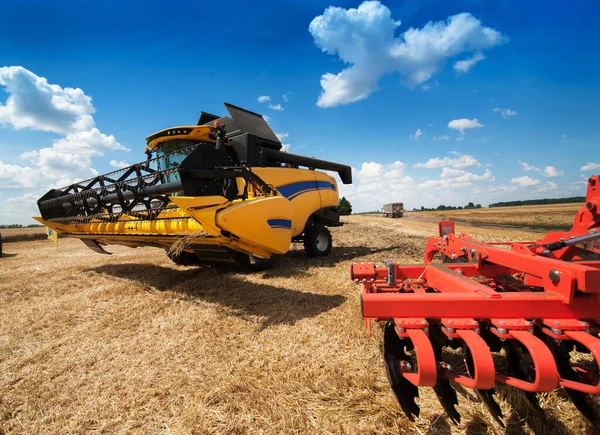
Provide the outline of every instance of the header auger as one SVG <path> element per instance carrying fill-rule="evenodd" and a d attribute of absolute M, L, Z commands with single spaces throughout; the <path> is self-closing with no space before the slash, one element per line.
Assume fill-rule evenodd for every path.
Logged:
<path fill-rule="evenodd" d="M 352 279 L 363 286 L 361 301 L 362 313 L 369 328 L 372 319 L 384 322 L 382 349 L 389 382 L 402 409 L 411 421 L 419 414 L 418 387 L 432 386 L 450 420 L 461 421 L 455 406 L 458 402 L 454 384 L 475 390 L 495 419 L 502 425 L 502 412 L 494 397 L 496 382 L 520 389 L 535 409 L 539 408 L 535 393 L 552 391 L 560 386 L 586 419 L 598 422 L 600 416 L 590 396 L 599 394 L 600 331 L 600 176 L 592 176 L 588 181 L 586 202 L 576 216 L 572 228 L 563 232 L 551 232 L 536 242 L 481 242 L 465 234 L 455 234 L 453 221 L 439 222 L 440 236 L 429 240 L 423 265 L 399 265 L 388 259 L 382 268 L 370 263 L 355 263 L 351 269 Z M 572 365 L 571 356 L 574 351 L 592 356 L 577 366 Z M 435 255 L 440 255 L 443 263 L 433 263 Z"/>

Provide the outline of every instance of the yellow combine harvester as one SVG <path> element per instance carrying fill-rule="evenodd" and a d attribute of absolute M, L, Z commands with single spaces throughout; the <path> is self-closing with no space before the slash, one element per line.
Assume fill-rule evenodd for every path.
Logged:
<path fill-rule="evenodd" d="M 338 189 L 335 179 L 318 169 L 338 172 L 343 183 L 352 183 L 351 170 L 349 166 L 283 152 L 281 143 L 260 115 L 229 104 L 224 104 L 231 116 L 220 117 L 202 112 L 197 126 L 175 127 L 159 131 L 147 138 L 146 161 L 60 189 L 52 189 L 37 201 L 41 216 L 34 218 L 63 236 L 79 238 L 89 247 L 100 253 L 108 253 L 102 246 L 110 244 L 163 247 L 174 262 L 185 265 L 235 263 L 247 270 L 266 268 L 272 255 L 287 253 L 292 242 L 302 242 L 309 256 L 327 256 L 331 249 L 331 235 L 326 226 L 342 226 L 337 210 Z"/>

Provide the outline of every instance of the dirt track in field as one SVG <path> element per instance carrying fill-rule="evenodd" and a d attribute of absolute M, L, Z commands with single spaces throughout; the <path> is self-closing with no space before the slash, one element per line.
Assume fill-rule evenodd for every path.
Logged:
<path fill-rule="evenodd" d="M 504 433 L 470 392 L 459 394 L 462 423 L 455 427 L 445 416 L 431 389 L 421 389 L 421 417 L 413 424 L 404 417 L 388 386 L 379 350 L 380 333 L 376 330 L 372 339 L 367 336 L 359 310 L 359 289 L 349 279 L 349 268 L 353 261 L 395 259 L 399 262 L 420 263 L 427 238 L 437 231 L 434 223 L 364 216 L 346 217 L 346 227 L 333 229 L 334 249 L 327 259 L 307 259 L 299 248 L 277 259 L 274 269 L 264 273 L 248 275 L 174 266 L 160 249 L 112 247 L 112 257 L 94 253 L 77 240 L 60 239 L 58 249 L 49 241 L 6 243 L 0 265 L 0 433 L 266 433 L 430 433 Z M 538 395 L 546 414 L 537 416 L 512 389 L 497 388 L 509 433 L 593 433 L 570 402 L 558 393 Z M 457 228 L 485 240 L 528 240 L 540 237 L 538 232 L 461 227 Z"/>

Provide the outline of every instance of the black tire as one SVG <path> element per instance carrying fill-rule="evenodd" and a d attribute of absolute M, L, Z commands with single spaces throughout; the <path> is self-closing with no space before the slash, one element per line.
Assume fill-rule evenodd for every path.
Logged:
<path fill-rule="evenodd" d="M 304 249 L 309 257 L 325 257 L 329 255 L 332 247 L 332 237 L 330 231 L 322 225 L 316 224 L 311 226 L 310 226 L 305 230 L 304 237 Z"/>
<path fill-rule="evenodd" d="M 175 264 L 183 266 L 196 266 L 200 265 L 200 261 L 196 254 L 184 251 L 176 255 L 171 254 L 167 248 L 166 251 L 167 255 Z"/>

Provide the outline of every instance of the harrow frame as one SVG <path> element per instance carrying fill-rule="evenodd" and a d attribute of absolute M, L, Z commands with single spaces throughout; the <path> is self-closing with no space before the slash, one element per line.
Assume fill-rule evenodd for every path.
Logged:
<path fill-rule="evenodd" d="M 600 340 L 598 336 L 600 325 L 600 177 L 592 176 L 588 181 L 586 200 L 569 231 L 551 232 L 536 242 L 482 242 L 466 234 L 455 234 L 453 221 L 439 222 L 439 236 L 428 240 L 423 265 L 399 265 L 388 259 L 381 268 L 370 262 L 355 263 L 351 269 L 352 280 L 362 285 L 361 310 L 370 333 L 371 320 L 384 321 L 383 353 L 391 386 L 402 408 L 411 420 L 420 413 L 415 401 L 420 386 L 432 386 L 447 413 L 454 422 L 460 421 L 460 416 L 454 407 L 459 401 L 449 381 L 475 390 L 495 418 L 502 424 L 500 406 L 494 401 L 494 383 L 499 382 L 524 391 L 527 398 L 537 407 L 535 392 L 547 392 L 561 386 L 586 418 L 593 421 L 599 419 L 598 411 L 587 395 L 600 393 Z M 598 369 L 570 367 L 569 352 L 574 349 L 592 354 Z M 443 347 L 463 350 L 465 367 L 457 371 L 443 360 Z M 500 370 L 495 364 L 491 353 L 502 351 L 507 357 L 507 370 Z M 432 263 L 437 253 L 441 255 L 443 263 Z"/>

